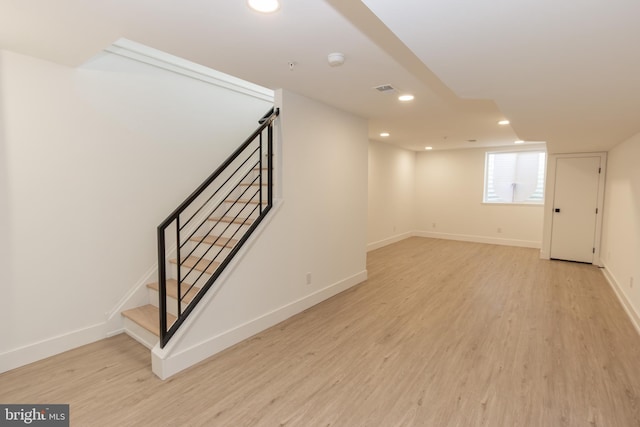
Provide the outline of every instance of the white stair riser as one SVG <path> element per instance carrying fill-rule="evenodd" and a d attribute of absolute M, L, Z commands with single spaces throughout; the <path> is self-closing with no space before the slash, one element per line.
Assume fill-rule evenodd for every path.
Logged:
<path fill-rule="evenodd" d="M 257 167 L 247 173 L 247 175 L 245 179 L 243 179 L 243 182 L 247 182 L 259 179 L 260 171 Z M 268 171 L 266 170 L 267 164 L 266 158 L 264 159 L 264 163 L 263 167 L 266 168 L 262 170 L 262 176 L 263 182 L 267 182 L 268 178 Z"/>
<path fill-rule="evenodd" d="M 250 217 L 254 218 L 260 215 L 260 206 L 257 205 L 260 199 L 256 199 L 249 203 L 246 201 L 234 203 L 226 203 L 220 206 L 211 216 L 221 217 L 226 216 L 242 218 L 246 218 Z M 262 202 L 262 210 L 267 206 L 266 198 Z"/>
<path fill-rule="evenodd" d="M 248 220 L 252 222 L 248 222 L 243 224 L 232 224 L 225 222 L 218 222 L 210 221 L 211 225 L 211 228 L 208 234 L 218 236 L 220 236 L 238 239 L 247 231 L 253 221 L 254 220 Z"/>
<path fill-rule="evenodd" d="M 226 203 L 217 209 L 212 216 L 223 217 L 221 216 L 240 217 L 247 217 L 250 215 L 255 216 L 259 215 L 259 211 L 258 200 L 253 203 Z M 266 200 L 263 203 L 263 210 L 266 206 Z"/>
<path fill-rule="evenodd" d="M 185 257 L 189 253 L 198 258 L 205 257 L 203 258 L 214 259 L 220 262 L 229 254 L 231 248 L 227 247 L 218 246 L 216 245 L 212 246 L 202 242 L 199 246 L 196 242 L 190 242 L 181 250 Z M 193 253 L 191 252 L 193 249 Z"/>
<path fill-rule="evenodd" d="M 221 218 L 223 217 L 240 218 L 257 218 L 260 214 L 260 209 L 256 203 L 224 203 L 213 211 L 208 214 L 207 217 Z M 198 219 L 201 223 L 194 221 L 187 225 L 182 234 L 188 236 L 192 234 L 200 236 L 209 234 L 215 223 L 201 216 Z M 215 234 L 220 235 L 220 233 L 229 236 L 235 230 L 236 224 L 231 225 L 228 231 L 224 231 L 228 223 L 221 223 L 216 229 Z M 173 239 L 174 235 L 168 235 L 169 240 Z M 266 199 L 263 204 L 263 210 L 266 206 Z M 171 231 L 175 234 L 174 230 Z"/>
<path fill-rule="evenodd" d="M 178 315 L 177 305 L 177 301 L 175 298 L 168 296 L 167 299 L 167 312 L 177 317 Z M 159 308 L 159 292 L 151 288 L 147 288 L 149 296 L 149 303 Z M 182 310 L 184 310 L 189 304 L 182 302 Z M 185 284 L 184 287 L 189 286 Z"/>
<path fill-rule="evenodd" d="M 135 322 L 125 317 L 124 320 L 124 327 L 125 333 L 149 349 L 152 349 L 159 340 L 159 338 L 152 333 Z"/>
<path fill-rule="evenodd" d="M 245 180 L 236 187 L 230 190 L 226 195 L 230 199 L 234 199 L 240 197 L 244 199 L 248 199 L 258 192 L 258 188 L 260 188 L 259 178 L 256 177 L 254 182 L 254 177 L 249 177 L 251 178 Z M 267 191 L 269 191 L 269 182 L 267 179 L 266 175 L 262 177 L 262 193 L 265 200 L 267 197 Z"/>
<path fill-rule="evenodd" d="M 189 268 L 185 267 L 182 267 L 181 272 L 181 278 L 185 281 L 194 284 L 200 288 L 211 276 L 211 274 L 203 273 L 195 269 L 188 275 Z M 171 262 L 170 274 L 171 272 L 171 278 L 177 279 L 177 266 Z M 196 283 L 196 279 L 202 273 L 202 275 Z"/>
<path fill-rule="evenodd" d="M 235 234 L 236 236 L 244 234 L 248 228 L 258 215 L 255 214 L 250 216 L 250 218 L 246 224 L 236 224 L 227 222 L 208 220 L 196 230 L 192 229 L 188 230 L 188 232 L 184 232 L 182 236 L 185 239 L 191 236 L 200 236 L 213 235 L 218 236 L 231 237 Z M 213 215 L 210 217 L 221 218 L 223 215 Z M 238 216 L 238 217 L 242 221 L 245 217 Z M 232 218 L 236 216 L 233 214 Z"/>

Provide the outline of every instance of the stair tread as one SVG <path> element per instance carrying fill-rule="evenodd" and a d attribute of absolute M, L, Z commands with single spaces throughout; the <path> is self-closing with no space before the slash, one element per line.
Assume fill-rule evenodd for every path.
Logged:
<path fill-rule="evenodd" d="M 196 242 L 202 242 L 209 245 L 214 245 L 223 247 L 228 248 L 235 246 L 239 240 L 226 237 L 210 235 L 205 236 L 194 236 L 189 240 Z"/>
<path fill-rule="evenodd" d="M 123 316 L 131 320 L 145 329 L 157 336 L 159 336 L 159 312 L 158 308 L 150 304 L 127 310 L 122 312 Z M 167 327 L 171 326 L 175 321 L 176 317 L 168 313 L 167 314 Z"/>
<path fill-rule="evenodd" d="M 254 221 L 254 219 L 250 218 L 237 218 L 226 216 L 222 217 L 210 217 L 209 219 L 210 221 L 221 222 L 238 224 L 251 225 Z"/>
<path fill-rule="evenodd" d="M 181 262 L 183 267 L 192 268 L 198 271 L 205 272 L 211 275 L 221 263 L 213 261 L 210 266 L 209 264 L 212 260 L 191 256 Z M 177 264 L 177 259 L 170 259 L 169 261 L 174 264 Z"/>
<path fill-rule="evenodd" d="M 181 288 L 182 293 L 183 297 L 182 301 L 187 304 L 191 302 L 197 293 L 199 292 L 200 288 L 193 286 L 189 291 L 190 284 L 182 283 Z M 166 284 L 166 290 L 167 296 L 173 298 L 177 300 L 178 291 L 177 288 L 177 281 L 174 279 L 167 279 Z M 154 282 L 146 285 L 148 288 L 153 289 L 159 292 L 159 282 Z"/>

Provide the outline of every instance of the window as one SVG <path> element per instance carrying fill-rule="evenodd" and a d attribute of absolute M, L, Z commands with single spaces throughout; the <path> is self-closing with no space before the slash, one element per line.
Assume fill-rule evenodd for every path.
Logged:
<path fill-rule="evenodd" d="M 504 152 L 486 153 L 484 203 L 521 203 L 542 204 L 544 200 L 544 189 L 546 158 L 545 151 L 522 151 L 518 152 Z"/>

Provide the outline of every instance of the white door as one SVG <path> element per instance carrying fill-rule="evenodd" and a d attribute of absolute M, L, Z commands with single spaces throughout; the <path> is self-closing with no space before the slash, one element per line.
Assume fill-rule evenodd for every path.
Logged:
<path fill-rule="evenodd" d="M 597 219 L 598 192 L 601 157 L 590 157 L 558 158 L 556 164 L 556 172 L 551 241 L 551 258 L 555 259 L 593 263 L 595 247 L 595 235 Z"/>

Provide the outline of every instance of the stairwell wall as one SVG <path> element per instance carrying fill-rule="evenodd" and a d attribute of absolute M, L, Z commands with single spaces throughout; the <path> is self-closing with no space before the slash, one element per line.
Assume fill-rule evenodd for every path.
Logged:
<path fill-rule="evenodd" d="M 0 330 L 3 331 L 6 327 L 6 320 L 12 318 L 14 308 L 10 302 L 13 300 L 13 293 L 12 284 L 13 284 L 11 256 L 11 218 L 9 214 L 9 183 L 8 162 L 6 144 L 6 136 L 4 119 L 3 74 L 0 72 L 0 276 L 0 320 L 4 325 Z M 2 64 L 3 58 L 0 54 L 0 70 L 2 70 Z"/>
<path fill-rule="evenodd" d="M 99 57 L 85 67 L 75 69 L 7 51 L 0 51 L 0 120 L 3 125 L 0 131 L 0 235 L 2 300 L 0 339 L 0 372 L 106 337 L 107 333 L 106 318 L 123 296 L 143 280 L 156 265 L 156 226 L 257 127 L 257 120 L 271 107 L 272 103 L 123 58 Z"/>
<path fill-rule="evenodd" d="M 368 162 L 368 250 L 372 250 L 403 239 L 410 236 L 415 230 L 415 178 L 416 152 L 400 148 L 393 145 L 371 140 L 369 144 Z"/>
<path fill-rule="evenodd" d="M 200 308 L 187 319 L 188 326 L 162 350 L 156 346 L 153 351 L 153 370 L 159 377 L 165 378 L 217 352 L 361 282 L 366 279 L 367 152 L 368 142 L 366 120 L 289 91 L 278 91 L 276 98 L 282 114 L 276 123 L 277 206 L 268 224 L 245 252 L 241 261 L 205 297 Z"/>

